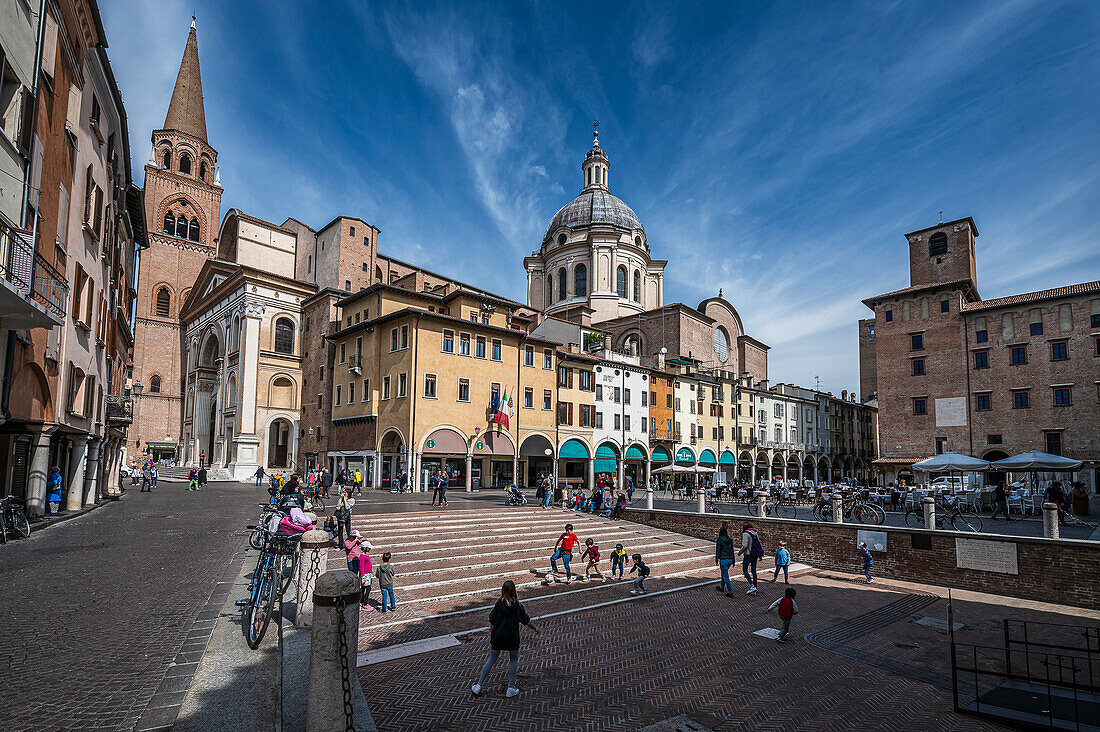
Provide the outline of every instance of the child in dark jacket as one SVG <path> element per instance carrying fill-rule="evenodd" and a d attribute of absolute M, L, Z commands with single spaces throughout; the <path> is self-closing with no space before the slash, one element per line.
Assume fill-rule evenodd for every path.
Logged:
<path fill-rule="evenodd" d="M 634 589 L 631 590 L 631 594 L 645 594 L 646 590 L 643 583 L 650 573 L 650 569 L 642 560 L 642 555 L 637 553 L 631 556 L 634 563 L 630 571 L 632 575 L 636 570 L 639 574 L 634 580 Z"/>
<path fill-rule="evenodd" d="M 871 573 L 871 568 L 873 565 L 873 558 L 868 549 L 866 543 L 860 543 L 859 548 L 859 555 L 862 562 L 862 569 L 866 577 L 866 582 L 871 583 L 874 581 Z"/>
<path fill-rule="evenodd" d="M 622 580 L 625 567 L 626 552 L 622 544 L 616 544 L 615 550 L 611 553 L 611 575 L 613 579 L 617 570 L 618 573 L 617 579 Z"/>
<path fill-rule="evenodd" d="M 518 668 L 518 653 L 520 637 L 520 624 L 525 625 L 538 634 L 539 630 L 532 622 L 523 606 L 518 600 L 514 581 L 508 580 L 503 584 L 501 594 L 489 616 L 491 632 L 490 637 L 490 653 L 477 682 L 470 689 L 475 696 L 481 695 L 483 685 L 502 651 L 507 651 L 510 658 L 506 696 L 512 698 L 520 693 L 516 683 Z"/>

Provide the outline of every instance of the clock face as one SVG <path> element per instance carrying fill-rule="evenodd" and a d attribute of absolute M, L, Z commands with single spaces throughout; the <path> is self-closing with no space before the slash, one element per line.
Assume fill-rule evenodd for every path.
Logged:
<path fill-rule="evenodd" d="M 725 361 L 729 352 L 729 340 L 727 334 L 723 327 L 717 327 L 714 332 L 714 349 L 719 361 Z"/>

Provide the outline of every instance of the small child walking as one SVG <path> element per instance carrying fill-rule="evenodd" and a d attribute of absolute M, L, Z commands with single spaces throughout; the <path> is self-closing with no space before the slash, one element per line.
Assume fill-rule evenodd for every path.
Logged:
<path fill-rule="evenodd" d="M 621 543 L 616 545 L 615 549 L 611 555 L 611 577 L 614 579 L 622 580 L 625 567 L 626 553 Z M 615 575 L 617 570 L 618 574 L 617 579 Z"/>
<path fill-rule="evenodd" d="M 598 565 L 600 558 L 599 546 L 594 543 L 593 538 L 587 538 L 585 541 L 586 548 L 582 554 L 582 561 L 586 559 L 589 561 L 585 569 L 584 580 L 590 579 L 590 573 L 594 574 L 600 578 L 601 582 L 607 582 L 606 577 L 600 572 Z"/>
<path fill-rule="evenodd" d="M 647 592 L 644 586 L 644 582 L 650 573 L 650 568 L 643 562 L 641 553 L 636 553 L 631 556 L 634 563 L 630 571 L 632 575 L 636 570 L 639 574 L 634 580 L 634 589 L 631 590 L 631 594 L 644 594 Z"/>
<path fill-rule="evenodd" d="M 873 565 L 873 558 L 867 547 L 866 542 L 861 542 L 859 546 L 859 556 L 862 562 L 862 570 L 866 577 L 866 582 L 871 583 L 874 581 L 871 573 L 871 569 Z"/>
<path fill-rule="evenodd" d="M 395 608 L 394 591 L 393 586 L 395 574 L 395 570 L 391 563 L 391 552 L 385 552 L 382 556 L 382 563 L 375 571 L 375 575 L 377 579 L 380 592 L 380 602 L 381 600 L 380 612 L 386 612 L 386 601 L 388 596 L 389 602 L 389 610 L 393 611 Z"/>
<path fill-rule="evenodd" d="M 783 622 L 783 626 L 779 634 L 776 639 L 779 643 L 785 642 L 786 637 L 789 633 L 790 625 L 793 615 L 799 612 L 798 607 L 794 599 L 797 591 L 793 588 L 787 588 L 783 597 L 777 600 L 769 606 L 768 611 L 778 608 L 778 614 Z"/>
<path fill-rule="evenodd" d="M 790 553 L 786 546 L 786 542 L 780 542 L 777 549 L 774 560 L 775 566 L 772 582 L 775 583 L 781 570 L 783 572 L 785 584 L 789 584 L 789 578 L 788 571 L 791 560 Z"/>

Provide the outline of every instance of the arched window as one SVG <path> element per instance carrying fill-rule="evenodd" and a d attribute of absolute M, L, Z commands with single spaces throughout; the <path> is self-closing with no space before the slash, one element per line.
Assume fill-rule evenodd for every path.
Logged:
<path fill-rule="evenodd" d="M 559 282 L 559 290 L 558 297 L 559 301 L 566 299 L 567 293 L 567 275 L 566 270 L 563 268 L 559 270 L 558 278 Z"/>
<path fill-rule="evenodd" d="M 153 375 L 150 379 L 149 389 L 150 393 L 160 393 L 161 389 L 161 379 L 159 375 Z"/>
<path fill-rule="evenodd" d="M 935 232 L 929 239 L 929 257 L 945 254 L 948 250 L 948 240 L 946 234 L 942 232 Z"/>
<path fill-rule="evenodd" d="M 200 240 L 200 228 L 198 219 L 196 218 L 190 221 L 188 229 L 188 239 L 196 242 Z"/>
<path fill-rule="evenodd" d="M 179 162 L 179 171 L 184 174 L 190 174 L 191 170 L 191 158 L 185 153 L 181 154 Z"/>
<path fill-rule="evenodd" d="M 233 325 L 232 329 L 229 334 L 229 352 L 233 352 L 238 351 L 240 330 L 240 320 L 239 316 L 234 316 Z"/>
<path fill-rule="evenodd" d="M 574 273 L 574 295 L 577 297 L 583 297 L 587 295 L 587 272 L 586 265 L 582 264 L 578 264 Z"/>
<path fill-rule="evenodd" d="M 237 387 L 235 374 L 230 374 L 227 382 L 227 386 L 225 394 L 227 407 L 232 407 L 236 405 L 237 397 Z"/>
<path fill-rule="evenodd" d="M 199 175 L 200 179 L 205 181 L 207 176 L 207 166 L 205 161 L 200 161 L 199 171 Z"/>
<path fill-rule="evenodd" d="M 641 299 L 641 281 L 640 270 L 635 270 L 633 277 L 633 300 L 640 303 Z"/>
<path fill-rule="evenodd" d="M 187 238 L 188 222 L 185 216 L 182 214 L 176 219 L 176 230 L 175 235 L 180 238 Z"/>
<path fill-rule="evenodd" d="M 171 297 L 170 290 L 166 287 L 162 287 L 156 292 L 155 303 L 155 312 L 157 316 L 166 317 L 170 315 Z"/>
<path fill-rule="evenodd" d="M 625 266 L 620 265 L 617 269 L 616 276 L 616 289 L 617 293 L 620 298 L 627 298 L 627 272 Z"/>
<path fill-rule="evenodd" d="M 164 169 L 171 169 L 171 151 L 167 149 L 163 153 L 162 161 Z"/>
<path fill-rule="evenodd" d="M 567 240 L 567 235 L 564 233 L 560 233 L 557 239 L 557 243 L 560 247 L 565 244 Z"/>
<path fill-rule="evenodd" d="M 549 274 L 546 279 L 546 295 L 545 302 L 547 306 L 553 301 L 553 277 Z"/>
<path fill-rule="evenodd" d="M 289 354 L 293 354 L 294 348 L 294 324 L 290 319 L 284 317 L 277 320 L 274 327 L 274 350 L 276 353 Z"/>
<path fill-rule="evenodd" d="M 176 221 L 174 216 L 171 212 L 167 212 L 164 218 L 164 224 L 163 233 L 171 236 L 175 234 L 175 229 Z"/>

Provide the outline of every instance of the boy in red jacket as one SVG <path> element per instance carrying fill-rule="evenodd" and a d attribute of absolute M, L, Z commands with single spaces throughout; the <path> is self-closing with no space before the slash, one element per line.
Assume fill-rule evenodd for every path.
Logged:
<path fill-rule="evenodd" d="M 786 641 L 785 639 L 789 632 L 790 624 L 794 614 L 799 612 L 798 607 L 794 599 L 797 591 L 793 588 L 786 589 L 784 597 L 777 600 L 767 609 L 770 610 L 778 608 L 778 614 L 783 622 L 783 626 L 776 640 L 781 643 Z"/>

